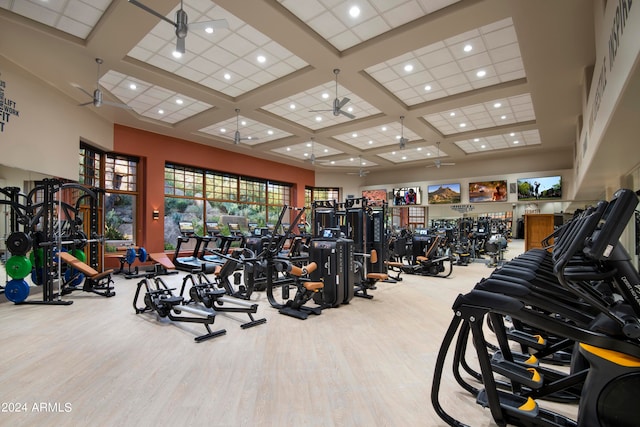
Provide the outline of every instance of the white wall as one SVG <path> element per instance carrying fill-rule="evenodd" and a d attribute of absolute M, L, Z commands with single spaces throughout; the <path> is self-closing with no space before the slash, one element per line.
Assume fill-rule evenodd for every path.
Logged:
<path fill-rule="evenodd" d="M 65 96 L 54 88 L 37 79 L 26 70 L 19 67 L 0 55 L 0 94 L 4 94 L 4 108 L 0 105 L 0 146 L 0 165 L 31 171 L 74 180 L 78 180 L 78 150 L 80 139 L 84 140 L 99 148 L 109 151 L 113 149 L 113 125 L 91 111 L 92 107 L 79 107 L 75 101 Z M 15 109 L 18 114 L 11 114 L 7 108 Z"/>

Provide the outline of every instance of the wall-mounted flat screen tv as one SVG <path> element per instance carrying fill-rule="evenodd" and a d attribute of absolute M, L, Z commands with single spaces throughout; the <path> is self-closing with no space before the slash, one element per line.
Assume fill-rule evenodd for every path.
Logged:
<path fill-rule="evenodd" d="M 362 196 L 363 198 L 367 198 L 370 202 L 386 202 L 387 200 L 387 189 L 373 189 L 371 190 L 362 190 Z"/>
<path fill-rule="evenodd" d="M 428 185 L 428 204 L 449 204 L 460 203 L 461 201 L 460 184 L 440 184 L 436 185 Z"/>
<path fill-rule="evenodd" d="M 502 202 L 507 201 L 507 180 L 497 180 L 495 181 L 489 181 L 473 182 L 469 184 L 469 203 L 488 202 Z"/>
<path fill-rule="evenodd" d="M 394 188 L 391 197 L 392 204 L 395 206 L 412 205 L 421 205 L 421 192 L 419 187 L 402 187 L 402 188 Z"/>
<path fill-rule="evenodd" d="M 549 200 L 557 200 L 562 198 L 562 183 L 561 176 L 552 176 L 548 177 L 526 178 L 517 180 L 518 196 L 518 201 Z"/>

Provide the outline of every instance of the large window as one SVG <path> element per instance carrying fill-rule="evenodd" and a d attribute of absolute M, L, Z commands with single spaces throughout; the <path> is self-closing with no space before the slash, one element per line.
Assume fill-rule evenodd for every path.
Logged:
<path fill-rule="evenodd" d="M 105 239 L 110 240 L 123 241 L 135 243 L 135 229 L 137 206 L 138 159 L 112 154 L 106 154 L 105 159 L 104 183 L 103 187 L 106 191 L 105 198 Z"/>
<path fill-rule="evenodd" d="M 98 219 L 98 224 L 104 225 L 104 231 L 98 231 L 99 235 L 103 233 L 107 242 L 106 251 L 115 251 L 116 246 L 122 244 L 135 244 L 136 215 L 138 199 L 138 159 L 111 153 L 105 153 L 81 142 L 79 152 L 79 173 L 78 182 L 90 188 L 97 188 L 105 190 L 104 199 L 98 202 L 104 204 L 104 218 Z M 90 231 L 85 224 L 85 231 L 88 235 Z M 83 216 L 86 207 L 81 207 Z"/>
<path fill-rule="evenodd" d="M 262 226 L 276 222 L 283 205 L 291 203 L 291 185 L 212 171 L 208 171 L 179 165 L 167 164 L 165 168 L 165 249 L 174 249 L 180 232 L 180 223 L 190 223 L 198 235 L 206 234 L 206 223 L 216 223 L 223 233 L 228 232 L 229 223 L 237 224 L 246 232 L 250 223 Z"/>
<path fill-rule="evenodd" d="M 340 201 L 340 193 L 339 188 L 313 187 L 305 187 L 305 206 L 311 207 L 313 202 L 318 200 L 321 201 L 328 200 L 332 200 Z"/>

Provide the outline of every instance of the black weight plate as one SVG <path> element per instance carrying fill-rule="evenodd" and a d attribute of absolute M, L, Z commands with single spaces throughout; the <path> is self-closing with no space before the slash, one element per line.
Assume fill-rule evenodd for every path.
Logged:
<path fill-rule="evenodd" d="M 7 237 L 6 242 L 7 250 L 14 255 L 24 255 L 31 249 L 32 245 L 32 241 L 29 235 L 23 232 L 13 232 Z"/>

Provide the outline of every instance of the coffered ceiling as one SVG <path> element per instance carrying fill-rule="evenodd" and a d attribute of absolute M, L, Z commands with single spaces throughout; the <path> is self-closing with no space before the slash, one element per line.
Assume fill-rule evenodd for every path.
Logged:
<path fill-rule="evenodd" d="M 173 22 L 182 2 L 175 0 L 140 0 L 167 21 L 125 0 L 0 0 L 1 54 L 33 73 L 80 103 L 90 102 L 98 84 L 106 101 L 128 105 L 127 109 L 109 105 L 87 107 L 111 121 L 241 153 L 323 171 L 343 171 L 363 167 L 372 172 L 431 165 L 436 158 L 456 166 L 464 176 L 465 166 L 486 159 L 505 159 L 542 153 L 564 158 L 571 168 L 586 69 L 593 61 L 593 11 L 578 0 L 555 1 L 505 0 L 216 0 L 183 0 L 189 24 L 182 57 L 173 56 L 177 38 Z M 200 23 L 219 20 L 224 23 L 208 34 Z M 532 170 L 544 170 L 544 164 L 532 165 Z M 337 103 L 346 114 L 333 110 Z M 99 71 L 95 58 L 103 59 Z"/>

